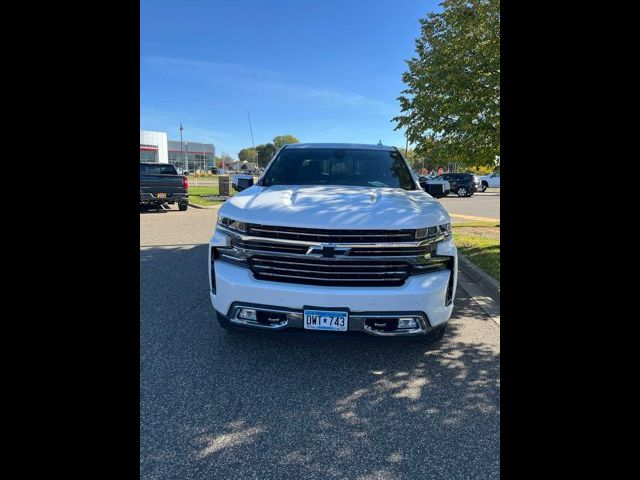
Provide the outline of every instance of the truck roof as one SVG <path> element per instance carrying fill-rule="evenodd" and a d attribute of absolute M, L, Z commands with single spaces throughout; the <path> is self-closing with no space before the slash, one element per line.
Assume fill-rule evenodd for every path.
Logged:
<path fill-rule="evenodd" d="M 339 149 L 366 149 L 379 150 L 394 151 L 395 147 L 382 145 L 368 144 L 340 143 L 298 143 L 296 144 L 290 144 L 286 145 L 286 149 L 293 149 L 316 148 Z"/>

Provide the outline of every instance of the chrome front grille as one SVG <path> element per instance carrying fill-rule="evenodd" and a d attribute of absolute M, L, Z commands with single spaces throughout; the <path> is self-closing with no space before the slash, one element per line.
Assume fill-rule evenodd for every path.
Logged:
<path fill-rule="evenodd" d="M 367 245 L 358 246 L 357 244 L 351 246 L 348 256 L 353 257 L 357 257 L 402 256 L 413 257 L 429 255 L 435 253 L 436 244 L 429 244 L 417 246 L 386 247 L 382 245 L 373 246 Z M 236 239 L 232 242 L 234 246 L 240 248 L 253 252 L 275 253 L 307 255 L 310 246 L 292 243 L 273 243 L 259 239 L 251 240 Z"/>
<path fill-rule="evenodd" d="M 318 285 L 347 286 L 395 286 L 402 285 L 411 272 L 412 268 L 411 263 L 404 261 L 390 261 L 378 262 L 330 259 L 332 260 L 306 258 L 296 259 L 257 255 L 249 257 L 249 265 L 254 274 L 255 278 L 267 280 Z"/>
<path fill-rule="evenodd" d="M 435 227 L 418 230 L 329 230 L 244 224 L 242 233 L 219 225 L 220 229 L 230 237 L 230 246 L 221 250 L 219 259 L 250 268 L 255 278 L 261 280 L 312 285 L 341 286 L 402 286 L 409 276 L 442 270 L 451 269 L 450 257 L 436 256 L 436 245 L 447 233 Z"/>
<path fill-rule="evenodd" d="M 288 244 L 280 243 L 272 243 L 264 241 L 248 240 L 237 239 L 233 241 L 233 245 L 236 247 L 253 251 L 258 252 L 284 253 L 305 255 L 309 247 L 305 245 Z"/>
<path fill-rule="evenodd" d="M 389 242 L 407 242 L 415 240 L 415 230 L 411 229 L 393 230 L 340 230 L 318 229 L 272 226 L 256 224 L 247 224 L 247 234 L 252 236 L 261 237 L 327 243 L 366 243 Z"/>

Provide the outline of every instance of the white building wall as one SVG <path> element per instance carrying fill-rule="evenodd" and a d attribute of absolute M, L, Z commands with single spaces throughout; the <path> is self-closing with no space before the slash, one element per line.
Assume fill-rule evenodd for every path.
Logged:
<path fill-rule="evenodd" d="M 165 132 L 148 131 L 140 130 L 140 145 L 147 145 L 154 146 L 158 147 L 158 159 L 159 163 L 168 163 L 167 133 Z"/>

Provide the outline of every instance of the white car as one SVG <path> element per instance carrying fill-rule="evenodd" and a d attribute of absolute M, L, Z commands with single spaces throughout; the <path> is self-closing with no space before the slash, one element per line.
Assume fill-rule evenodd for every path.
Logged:
<path fill-rule="evenodd" d="M 223 328 L 267 331 L 281 334 L 297 332 L 313 335 L 398 337 L 411 336 L 427 340 L 440 340 L 451 315 L 456 289 L 458 262 L 449 215 L 439 202 L 422 190 L 396 147 L 348 144 L 293 144 L 282 148 L 273 158 L 256 184 L 241 191 L 223 204 L 218 213 L 218 221 L 209 245 L 208 265 L 210 298 L 218 320 Z"/>
<path fill-rule="evenodd" d="M 500 172 L 496 171 L 488 175 L 479 177 L 481 184 L 481 192 L 485 192 L 487 188 L 500 188 Z"/>

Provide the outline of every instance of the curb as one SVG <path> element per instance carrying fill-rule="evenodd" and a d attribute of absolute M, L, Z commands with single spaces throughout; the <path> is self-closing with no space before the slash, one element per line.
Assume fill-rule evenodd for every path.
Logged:
<path fill-rule="evenodd" d="M 462 270 L 470 277 L 474 280 L 495 293 L 498 299 L 500 294 L 500 282 L 495 279 L 488 274 L 486 272 L 475 265 L 466 257 L 458 252 L 459 268 Z"/>
<path fill-rule="evenodd" d="M 196 209 L 208 209 L 210 210 L 219 209 L 221 205 L 209 206 L 204 206 L 198 205 L 191 203 L 189 203 L 189 206 Z"/>
<path fill-rule="evenodd" d="M 478 267 L 470 262 L 465 256 L 458 253 L 458 265 L 459 269 L 458 286 L 464 290 L 467 294 L 481 309 L 486 314 L 500 327 L 500 283 Z"/>

